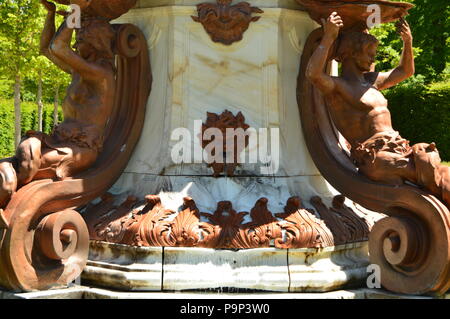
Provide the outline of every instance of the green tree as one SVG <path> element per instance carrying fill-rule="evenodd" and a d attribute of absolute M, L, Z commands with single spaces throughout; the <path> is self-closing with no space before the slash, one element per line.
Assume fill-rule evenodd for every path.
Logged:
<path fill-rule="evenodd" d="M 26 67 L 29 62 L 32 55 L 36 55 L 37 51 L 37 44 L 39 33 L 38 24 L 35 20 L 39 18 L 39 2 L 35 0 L 0 0 L 0 35 L 1 39 L 0 46 L 0 57 L 2 61 L 2 71 L 6 74 L 9 79 L 14 81 L 14 102 L 15 124 L 15 146 L 17 147 L 20 142 L 21 136 L 21 85 L 26 72 Z"/>
<path fill-rule="evenodd" d="M 416 74 L 423 76 L 427 83 L 442 80 L 444 76 L 448 76 L 450 60 L 450 2 L 447 0 L 404 0 L 403 2 L 413 3 L 416 6 L 410 10 L 409 14 L 406 18 L 410 24 L 414 39 L 414 44 L 416 60 Z M 394 24 L 390 23 L 378 27 L 371 30 L 371 34 L 375 35 L 380 41 L 379 53 L 377 59 L 379 61 L 377 67 L 380 70 L 385 70 L 393 67 L 399 62 L 402 45 L 401 41 L 396 32 Z"/>
<path fill-rule="evenodd" d="M 413 3 L 417 6 L 410 11 L 409 20 L 413 31 L 416 45 L 421 48 L 421 53 L 416 62 L 416 67 L 417 73 L 425 76 L 428 81 L 439 80 L 445 70 L 447 65 L 450 61 L 450 2 L 447 0 L 414 0 Z"/>

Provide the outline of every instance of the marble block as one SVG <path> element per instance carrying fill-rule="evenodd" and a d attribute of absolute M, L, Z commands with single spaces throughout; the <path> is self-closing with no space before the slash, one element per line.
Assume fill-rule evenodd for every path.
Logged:
<path fill-rule="evenodd" d="M 368 242 L 360 242 L 334 247 L 329 247 L 322 249 L 289 249 L 289 262 L 290 278 L 291 282 L 290 287 L 290 292 L 316 292 L 331 291 L 340 289 L 344 286 L 365 287 L 365 281 L 368 275 L 367 268 L 369 266 L 368 251 Z"/>
<path fill-rule="evenodd" d="M 289 278 L 287 262 L 287 250 L 281 250 L 269 248 L 263 249 L 240 250 L 236 251 L 227 250 L 176 248 L 164 248 L 164 281 L 163 286 L 164 290 L 177 291 L 199 289 L 221 289 L 226 288 L 249 289 L 269 291 L 288 292 L 289 288 Z"/>
<path fill-rule="evenodd" d="M 160 291 L 162 284 L 162 247 L 136 247 L 98 242 L 91 242 L 88 263 L 82 274 L 82 281 L 89 284 L 100 287 L 108 287 L 121 290 L 130 291 Z"/>
<path fill-rule="evenodd" d="M 279 249 L 271 248 L 235 250 L 194 248 L 153 248 L 135 247 L 92 241 L 88 265 L 82 275 L 82 284 L 91 286 L 123 291 L 152 291 L 156 292 L 187 291 L 258 291 L 287 293 L 310 292 L 327 292 L 351 287 L 364 288 L 367 276 L 368 256 L 367 242 L 363 242 L 320 249 Z"/>

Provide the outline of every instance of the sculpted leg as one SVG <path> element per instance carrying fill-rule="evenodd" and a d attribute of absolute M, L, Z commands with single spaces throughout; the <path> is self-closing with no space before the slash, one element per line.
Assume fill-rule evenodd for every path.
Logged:
<path fill-rule="evenodd" d="M 47 147 L 42 141 L 42 136 L 30 136 L 21 142 L 17 150 L 15 158 L 6 159 L 0 161 L 0 207 L 4 207 L 9 201 L 12 195 L 19 188 L 29 183 L 34 180 L 49 178 L 57 178 L 61 180 L 68 176 L 72 176 L 89 168 L 96 160 L 98 153 L 96 150 L 78 146 L 71 143 L 66 143 L 56 148 Z"/>
<path fill-rule="evenodd" d="M 441 159 L 435 144 L 421 143 L 413 146 L 413 151 L 418 183 L 419 185 L 424 187 L 434 195 L 442 199 L 449 208 L 450 206 L 450 168 L 441 164 Z"/>
<path fill-rule="evenodd" d="M 42 143 L 40 139 L 36 137 L 29 137 L 21 142 L 16 152 L 16 156 L 18 164 L 17 173 L 17 177 L 19 186 L 24 185 L 32 181 L 41 166 L 41 151 Z"/>
<path fill-rule="evenodd" d="M 41 167 L 35 177 L 39 179 L 46 178 L 56 178 L 61 180 L 69 176 L 73 176 L 91 167 L 96 160 L 98 155 L 98 151 L 91 149 L 77 146 L 70 143 L 57 147 L 57 149 L 51 148 L 44 148 L 42 151 L 42 162 Z"/>
<path fill-rule="evenodd" d="M 11 158 L 0 161 L 0 207 L 4 207 L 9 201 L 12 195 L 17 189 L 17 179 L 16 172 L 14 168 L 13 163 L 14 159 Z"/>
<path fill-rule="evenodd" d="M 439 169 L 439 173 L 441 177 L 442 197 L 443 201 L 446 203 L 447 207 L 450 207 L 450 167 L 442 165 L 441 165 Z"/>

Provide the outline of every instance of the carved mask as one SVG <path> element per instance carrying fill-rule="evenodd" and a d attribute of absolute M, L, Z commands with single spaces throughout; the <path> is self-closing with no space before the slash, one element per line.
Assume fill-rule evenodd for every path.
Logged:
<path fill-rule="evenodd" d="M 260 8 L 252 7 L 246 2 L 242 2 L 235 5 L 231 5 L 232 0 L 217 0 L 217 4 L 205 3 L 197 5 L 198 11 L 198 17 L 192 16 L 193 20 L 201 23 L 214 42 L 220 42 L 229 45 L 235 42 L 242 40 L 243 34 L 248 28 L 251 22 L 259 20 L 259 16 L 252 17 L 252 13 L 264 13 Z"/>

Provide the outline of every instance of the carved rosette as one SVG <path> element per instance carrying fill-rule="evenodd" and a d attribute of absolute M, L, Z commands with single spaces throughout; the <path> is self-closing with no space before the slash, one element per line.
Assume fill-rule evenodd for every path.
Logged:
<path fill-rule="evenodd" d="M 231 6 L 232 0 L 217 0 L 217 4 L 207 3 L 197 4 L 198 16 L 192 16 L 193 20 L 202 24 L 205 30 L 214 42 L 218 42 L 229 46 L 235 42 L 241 41 L 251 22 L 255 22 L 259 20 L 261 16 L 253 16 L 253 13 L 263 13 L 264 11 L 256 7 L 252 7 L 248 2 L 241 2 Z"/>
<path fill-rule="evenodd" d="M 245 123 L 245 118 L 240 111 L 235 117 L 232 112 L 226 110 L 221 114 L 219 115 L 215 113 L 207 112 L 207 118 L 206 123 L 203 123 L 200 139 L 202 147 L 206 149 L 210 146 L 220 146 L 212 148 L 208 155 L 214 157 L 208 159 L 208 166 L 213 168 L 214 176 L 217 177 L 222 173 L 224 173 L 228 176 L 233 176 L 234 172 L 238 165 L 238 159 L 241 153 L 249 144 L 249 137 L 247 134 L 244 140 L 240 141 L 234 134 L 228 134 L 227 129 L 231 129 L 235 130 L 240 129 L 244 132 L 251 126 Z M 222 133 L 218 136 L 214 134 L 212 140 L 205 140 L 205 132 L 209 129 L 218 129 Z M 216 154 L 217 150 L 222 150 L 222 154 Z M 216 160 L 218 155 L 222 160 L 219 162 Z M 228 162 L 228 158 L 233 158 L 232 162 Z M 234 145 L 234 149 L 230 149 L 230 145 Z"/>
<path fill-rule="evenodd" d="M 164 247 L 195 247 L 225 249 L 244 249 L 274 247 L 281 249 L 294 248 L 320 248 L 367 240 L 371 227 L 381 215 L 360 209 L 352 209 L 343 203 L 344 197 L 340 196 L 335 199 L 335 207 L 331 208 L 326 207 L 319 198 L 313 198 L 312 202 L 322 218 L 318 218 L 314 211 L 304 208 L 299 197 L 289 198 L 283 212 L 273 215 L 268 208 L 268 199 L 260 198 L 250 212 L 251 222 L 244 223 L 244 219 L 248 212 L 237 212 L 230 201 L 219 202 L 214 213 L 200 213 L 192 198 L 186 197 L 179 212 L 164 209 L 159 196 L 148 195 L 144 202 L 139 202 L 133 197 L 128 198 L 125 202 L 119 205 L 114 205 L 114 197 L 106 195 L 99 204 L 90 204 L 83 213 L 88 225 L 91 239 L 100 241 L 137 246 Z M 207 218 L 207 222 L 201 221 L 201 217 Z"/>

